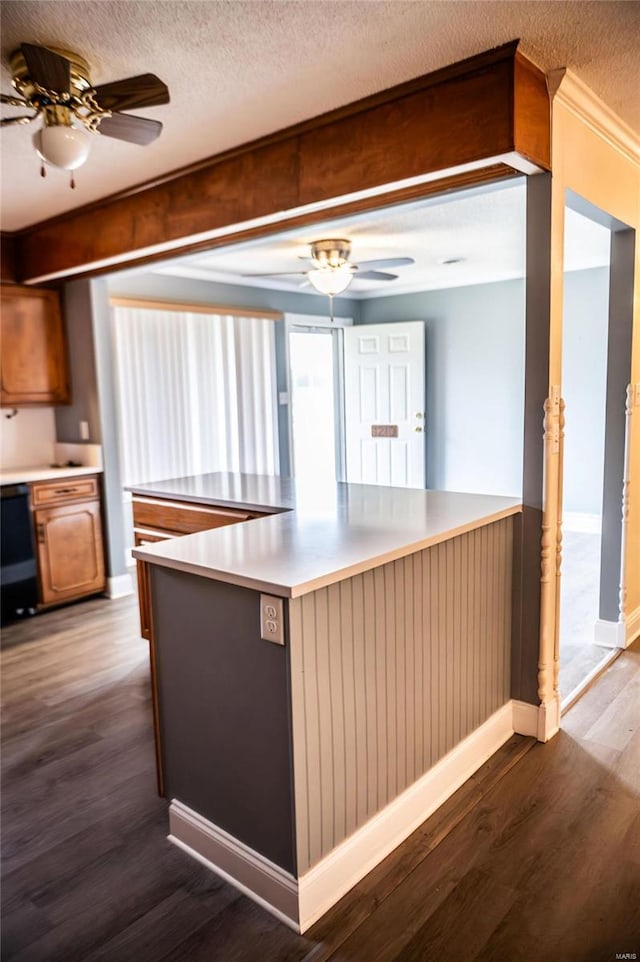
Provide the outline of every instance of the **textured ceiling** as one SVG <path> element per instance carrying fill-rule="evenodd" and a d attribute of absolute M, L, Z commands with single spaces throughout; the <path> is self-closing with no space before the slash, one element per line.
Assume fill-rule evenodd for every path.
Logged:
<path fill-rule="evenodd" d="M 7 55 L 22 41 L 75 49 L 91 63 L 94 84 L 146 71 L 156 72 L 171 88 L 172 104 L 139 112 L 166 124 L 161 138 L 146 149 L 95 136 L 89 162 L 77 173 L 77 191 L 69 191 L 66 174 L 53 170 L 46 179 L 39 178 L 37 161 L 31 146 L 31 128 L 11 127 L 2 131 L 1 208 L 3 229 L 14 230 L 101 197 L 518 37 L 523 51 L 545 70 L 568 66 L 634 129 L 640 130 L 638 51 L 640 47 L 640 3 L 632 2 L 470 0 L 337 2 L 333 0 L 178 0 L 117 0 L 14 0 L 2 3 L 2 91 L 10 92 Z"/>
<path fill-rule="evenodd" d="M 522 178 L 510 183 L 461 191 L 448 195 L 327 221 L 312 227 L 299 228 L 258 240 L 237 244 L 208 253 L 177 258 L 156 268 L 152 272 L 203 280 L 316 294 L 301 275 L 291 274 L 281 277 L 246 277 L 248 273 L 298 272 L 308 270 L 311 241 L 336 236 L 351 240 L 351 262 L 382 257 L 410 256 L 415 260 L 413 265 L 390 269 L 398 279 L 385 282 L 354 279 L 344 296 L 359 299 L 523 278 L 525 271 L 526 190 Z M 607 265 L 609 261 L 610 236 L 608 230 L 567 208 L 565 236 L 565 269 L 570 271 Z M 460 263 L 444 264 L 440 261 L 455 259 Z"/>

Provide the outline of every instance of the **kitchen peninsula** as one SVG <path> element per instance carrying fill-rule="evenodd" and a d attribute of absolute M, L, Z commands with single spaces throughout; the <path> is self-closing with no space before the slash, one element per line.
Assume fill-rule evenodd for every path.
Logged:
<path fill-rule="evenodd" d="M 134 486 L 134 520 L 157 504 L 182 537 L 152 537 L 134 550 L 150 593 L 150 638 L 160 785 L 170 805 L 170 839 L 302 932 L 423 821 L 513 733 L 510 693 L 511 622 L 514 531 L 521 508 L 517 500 L 505 497 L 333 483 L 301 488 L 291 480 L 247 475 L 213 474 Z M 189 518 L 210 511 L 212 529 L 187 535 Z"/>

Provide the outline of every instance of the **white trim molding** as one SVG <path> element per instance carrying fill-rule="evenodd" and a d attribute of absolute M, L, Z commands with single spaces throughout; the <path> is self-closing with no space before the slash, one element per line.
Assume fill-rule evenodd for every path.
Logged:
<path fill-rule="evenodd" d="M 640 161 L 640 138 L 633 129 L 629 126 L 613 111 L 575 74 L 570 69 L 563 69 L 549 72 L 548 80 L 552 96 L 553 104 L 560 103 L 578 117 L 582 122 L 627 159 L 638 165 Z"/>
<path fill-rule="evenodd" d="M 640 634 L 640 605 L 627 615 L 626 624 L 626 639 L 624 647 L 628 647 Z"/>
<path fill-rule="evenodd" d="M 177 800 L 171 801 L 169 840 L 217 873 L 296 931 L 303 933 L 430 816 L 516 732 L 538 736 L 540 707 L 522 702 L 509 701 L 413 784 L 303 875 L 296 878 Z"/>
<path fill-rule="evenodd" d="M 107 578 L 105 593 L 108 598 L 112 600 L 127 596 L 133 594 L 133 583 L 131 574 L 127 573 L 122 575 Z"/>
<path fill-rule="evenodd" d="M 168 839 L 196 859 L 211 869 L 280 919 L 296 931 L 300 932 L 298 908 L 298 882 L 293 876 L 174 798 L 171 803 L 169 811 L 170 832 Z"/>
<path fill-rule="evenodd" d="M 538 715 L 537 738 L 540 742 L 547 742 L 560 731 L 561 707 L 560 697 L 557 693 L 553 699 L 540 705 L 538 709 Z"/>
<path fill-rule="evenodd" d="M 540 706 L 516 700 L 512 700 L 512 725 L 514 733 L 538 738 L 538 732 L 539 714 Z"/>
<path fill-rule="evenodd" d="M 595 644 L 608 648 L 626 648 L 626 629 L 624 620 L 612 621 L 599 619 L 595 622 L 594 629 L 594 640 Z"/>

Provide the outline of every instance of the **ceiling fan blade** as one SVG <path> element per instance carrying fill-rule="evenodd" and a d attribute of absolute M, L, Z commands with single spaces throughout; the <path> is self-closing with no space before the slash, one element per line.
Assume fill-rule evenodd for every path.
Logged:
<path fill-rule="evenodd" d="M 23 43 L 21 49 L 27 66 L 29 77 L 42 87 L 60 93 L 70 93 L 70 62 L 64 57 L 44 47 Z"/>
<path fill-rule="evenodd" d="M 355 280 L 370 280 L 389 281 L 397 279 L 398 275 L 374 270 L 362 271 L 359 270 L 355 276 Z"/>
<path fill-rule="evenodd" d="M 0 126 L 4 127 L 14 125 L 24 125 L 29 123 L 33 121 L 37 115 L 35 114 L 27 117 L 26 115 L 10 118 L 4 118 L 0 120 Z"/>
<path fill-rule="evenodd" d="M 121 111 L 155 106 L 170 103 L 170 97 L 168 87 L 154 74 L 148 73 L 101 85 L 94 88 L 94 93 L 99 104 L 105 109 L 113 111 Z"/>
<path fill-rule="evenodd" d="M 283 272 L 277 272 L 255 273 L 242 274 L 241 277 L 273 277 L 282 276 L 305 275 L 309 272 L 306 271 L 287 271 Z"/>
<path fill-rule="evenodd" d="M 143 146 L 152 142 L 160 135 L 163 125 L 158 121 L 125 114 L 116 113 L 109 117 L 104 117 L 100 122 L 98 128 L 99 133 L 106 136 Z"/>
<path fill-rule="evenodd" d="M 367 269 L 388 268 L 406 266 L 415 263 L 414 259 L 410 257 L 398 257 L 394 258 L 385 258 L 362 261 L 358 261 L 358 267 L 363 267 Z"/>

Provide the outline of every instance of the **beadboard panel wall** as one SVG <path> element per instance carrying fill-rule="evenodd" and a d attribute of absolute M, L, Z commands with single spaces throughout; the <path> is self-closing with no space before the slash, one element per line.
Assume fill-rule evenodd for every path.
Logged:
<path fill-rule="evenodd" d="M 509 700 L 513 530 L 513 518 L 507 518 L 339 583 L 290 601 L 290 645 L 298 873 L 303 873 L 376 814 Z"/>

